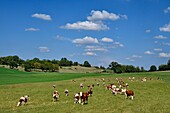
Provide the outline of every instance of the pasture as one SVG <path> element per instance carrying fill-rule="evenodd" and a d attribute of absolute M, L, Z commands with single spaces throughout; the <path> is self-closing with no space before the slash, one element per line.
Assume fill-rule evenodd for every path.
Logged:
<path fill-rule="evenodd" d="M 56 112 L 61 113 L 118 113 L 170 113 L 170 72 L 164 72 L 142 73 L 120 74 L 115 75 L 115 74 L 68 74 L 61 73 L 63 74 L 57 73 L 29 73 L 7 70 L 1 68 L 0 75 L 0 113 L 19 113 L 17 112 L 26 113 L 52 113 Z M 100 81 L 103 77 L 107 86 L 111 83 L 116 83 L 116 78 L 121 78 L 130 85 L 129 86 L 128 89 L 132 89 L 135 93 L 135 97 L 134 100 L 126 99 L 124 95 L 115 95 L 117 96 L 112 95 L 110 90 L 106 90 L 101 81 Z M 93 96 L 89 97 L 88 104 L 82 105 L 73 103 L 73 95 L 81 91 L 87 92 L 87 84 L 95 84 L 93 91 Z M 16 106 L 19 98 L 24 95 L 30 95 L 30 100 L 28 101 L 28 105 L 24 105 L 19 107 Z M 56 89 L 59 91 L 60 97 L 57 102 L 53 102 L 52 95 L 53 91 Z M 143 83 L 139 80 L 143 77 L 147 77 L 147 82 Z M 67 97 L 65 96 L 64 91 L 67 88 L 69 91 L 69 96 Z M 136 77 L 135 81 L 129 81 L 127 77 Z M 84 83 L 85 87 L 83 90 L 79 86 L 80 83 Z M 96 85 L 98 81 L 100 85 L 98 88 Z M 73 78 L 77 82 L 72 83 Z M 156 79 L 160 76 L 160 80 Z M 52 86 L 56 85 L 55 89 Z M 83 80 L 86 79 L 86 82 Z M 152 80 L 148 79 L 152 78 Z"/>

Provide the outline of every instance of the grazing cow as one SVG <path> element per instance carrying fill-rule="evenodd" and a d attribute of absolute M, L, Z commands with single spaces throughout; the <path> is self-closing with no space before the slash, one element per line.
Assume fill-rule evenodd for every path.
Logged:
<path fill-rule="evenodd" d="M 97 83 L 97 87 L 98 86 L 101 84 Z"/>
<path fill-rule="evenodd" d="M 59 92 L 58 91 L 54 91 L 53 94 L 53 101 L 57 101 L 59 98 Z"/>
<path fill-rule="evenodd" d="M 84 88 L 84 84 L 82 82 L 80 85 L 80 88 Z"/>
<path fill-rule="evenodd" d="M 27 104 L 29 97 L 30 96 L 26 95 L 21 97 L 20 96 L 19 103 L 18 101 L 17 106 L 21 106 L 23 102 L 26 104 Z"/>
<path fill-rule="evenodd" d="M 74 96 L 74 103 L 80 103 L 81 102 L 80 99 L 80 93 L 76 93 Z"/>
<path fill-rule="evenodd" d="M 106 86 L 106 90 L 112 89 L 112 86 L 110 85 L 108 86 Z"/>
<path fill-rule="evenodd" d="M 132 101 L 133 100 L 134 94 L 135 93 L 131 90 L 126 90 L 125 94 L 125 98 L 131 97 Z"/>
<path fill-rule="evenodd" d="M 77 81 L 73 80 L 72 79 L 72 83 L 75 83 Z"/>
<path fill-rule="evenodd" d="M 141 81 L 143 82 L 147 82 L 145 81 L 147 80 L 145 76 L 144 79 L 143 77 Z"/>
<path fill-rule="evenodd" d="M 91 89 L 88 91 L 88 96 L 92 96 L 93 92 Z"/>
<path fill-rule="evenodd" d="M 117 95 L 117 91 L 114 89 L 112 89 L 112 93 L 113 95 Z"/>
<path fill-rule="evenodd" d="M 81 101 L 80 102 L 82 105 L 86 103 L 87 105 L 88 101 L 88 96 L 89 94 L 88 93 L 80 92 L 80 97 Z"/>
<path fill-rule="evenodd" d="M 69 94 L 69 93 L 68 89 L 65 89 L 65 95 L 68 96 Z"/>
<path fill-rule="evenodd" d="M 56 88 L 55 84 L 54 86 L 53 84 L 53 88 Z"/>

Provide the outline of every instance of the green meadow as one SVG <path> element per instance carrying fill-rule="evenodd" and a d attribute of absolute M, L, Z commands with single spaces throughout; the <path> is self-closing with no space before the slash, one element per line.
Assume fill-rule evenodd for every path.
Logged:
<path fill-rule="evenodd" d="M 15 70 L 12 70 L 4 68 L 0 68 L 0 113 L 170 113 L 170 72 L 156 72 L 136 73 L 114 74 L 105 74 L 83 73 L 41 73 L 23 72 Z M 103 77 L 107 86 L 108 85 L 113 82 L 117 84 L 115 78 L 122 78 L 125 82 L 129 84 L 128 89 L 134 90 L 135 96 L 134 100 L 126 99 L 124 95 L 112 95 L 110 90 L 106 90 L 101 81 L 100 81 Z M 74 104 L 73 97 L 75 93 L 82 91 L 87 92 L 87 84 L 95 84 L 93 91 L 93 96 L 89 97 L 88 104 L 82 105 L 78 104 Z M 19 107 L 16 106 L 19 98 L 24 95 L 29 95 L 30 99 L 27 105 L 23 105 Z M 52 96 L 53 90 L 58 90 L 60 94 L 60 98 L 57 102 L 53 102 Z M 69 91 L 69 96 L 67 97 L 65 96 L 64 91 L 67 88 Z M 144 77 L 147 77 L 147 81 L 143 84 L 140 80 Z M 84 83 L 85 87 L 83 90 L 79 86 L 80 83 Z M 132 77 L 135 76 L 135 81 L 128 80 L 128 77 Z M 101 86 L 96 86 L 97 81 Z M 77 82 L 72 83 L 73 78 Z M 51 86 L 56 85 L 55 89 Z M 157 80 L 158 76 L 161 79 Z M 86 79 L 86 82 L 83 80 Z M 152 80 L 149 79 L 152 78 Z"/>

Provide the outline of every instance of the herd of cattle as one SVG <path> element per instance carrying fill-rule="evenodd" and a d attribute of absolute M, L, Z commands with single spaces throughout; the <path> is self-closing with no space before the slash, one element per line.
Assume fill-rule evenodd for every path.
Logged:
<path fill-rule="evenodd" d="M 128 90 L 129 84 L 124 82 L 122 78 L 116 78 L 116 83 L 111 83 L 110 85 L 106 85 L 105 81 L 106 81 L 104 78 L 97 80 L 99 81 L 98 83 L 96 79 L 95 78 L 96 85 L 96 87 L 98 87 L 102 85 L 107 90 L 111 90 L 111 93 L 114 95 L 120 94 L 121 95 L 125 95 L 125 98 L 128 98 L 132 100 L 134 99 L 134 91 L 132 90 Z M 87 104 L 88 102 L 88 97 L 91 96 L 92 96 L 93 92 L 94 91 L 92 91 L 95 85 L 95 84 L 94 84 L 86 86 L 88 87 L 88 88 L 87 92 L 81 92 L 74 94 L 73 99 L 74 97 L 74 103 L 78 103 L 84 105 L 82 104 Z M 21 106 L 23 103 L 26 104 L 27 104 L 28 100 L 29 100 L 29 96 L 27 95 L 20 97 L 19 102 L 18 100 L 17 106 Z M 57 101 L 59 98 L 59 92 L 56 90 L 54 90 L 53 94 L 52 98 L 53 96 L 53 101 Z M 84 79 L 84 83 L 81 83 L 79 87 L 81 88 L 85 88 L 84 85 L 84 84 L 86 81 L 86 79 Z M 67 89 L 65 89 L 64 92 L 66 96 L 69 96 L 69 90 Z M 138 81 L 134 78 L 136 77 L 129 77 L 128 80 L 133 81 Z M 141 82 L 146 82 L 147 78 L 145 77 L 141 79 L 140 78 Z M 56 87 L 55 85 L 51 86 L 55 89 Z M 71 81 L 74 83 L 77 81 L 73 80 Z M 107 81 L 108 81 L 109 83 L 110 82 L 109 78 Z M 159 79 L 159 78 L 160 77 L 156 78 Z M 150 79 L 151 81 L 151 78 Z"/>

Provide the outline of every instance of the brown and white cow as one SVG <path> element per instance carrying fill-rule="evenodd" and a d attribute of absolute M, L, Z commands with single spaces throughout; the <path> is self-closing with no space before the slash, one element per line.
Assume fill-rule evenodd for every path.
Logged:
<path fill-rule="evenodd" d="M 82 82 L 80 85 L 80 88 L 84 88 L 84 84 Z"/>
<path fill-rule="evenodd" d="M 81 102 L 80 97 L 80 93 L 76 93 L 74 96 L 74 103 L 80 103 Z"/>
<path fill-rule="evenodd" d="M 53 101 L 57 101 L 59 98 L 59 92 L 58 91 L 54 91 L 53 94 Z"/>
<path fill-rule="evenodd" d="M 125 98 L 131 97 L 132 101 L 134 97 L 134 92 L 131 90 L 126 90 L 125 94 Z"/>
<path fill-rule="evenodd" d="M 83 106 L 86 102 L 87 105 L 88 101 L 88 96 L 89 94 L 85 92 L 80 92 L 80 102 Z"/>
<path fill-rule="evenodd" d="M 17 106 L 21 106 L 23 102 L 24 103 L 27 104 L 29 97 L 30 96 L 26 95 L 21 97 L 20 96 L 19 103 L 18 101 Z"/>
<path fill-rule="evenodd" d="M 66 96 L 70 95 L 69 94 L 69 93 L 68 89 L 64 89 L 66 90 L 64 91 Z"/>

